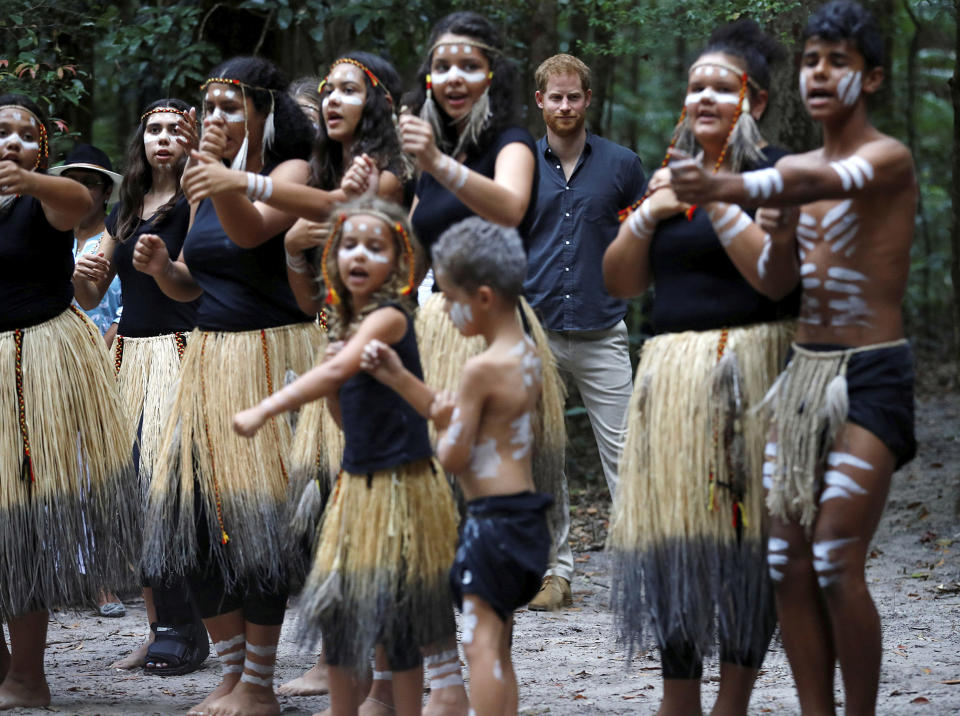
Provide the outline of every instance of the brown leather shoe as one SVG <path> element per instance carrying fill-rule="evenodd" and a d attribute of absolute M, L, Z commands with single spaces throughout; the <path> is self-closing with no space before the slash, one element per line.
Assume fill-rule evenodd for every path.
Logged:
<path fill-rule="evenodd" d="M 552 575 L 544 578 L 539 592 L 528 605 L 528 609 L 535 611 L 555 611 L 572 605 L 572 597 L 570 583 L 567 579 Z"/>

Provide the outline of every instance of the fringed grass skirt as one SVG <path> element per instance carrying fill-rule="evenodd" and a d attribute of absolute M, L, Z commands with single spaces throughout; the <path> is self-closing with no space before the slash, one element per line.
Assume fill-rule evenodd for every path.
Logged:
<path fill-rule="evenodd" d="M 656 645 L 681 644 L 692 646 L 698 655 L 711 653 L 717 630 L 724 646 L 738 655 L 762 657 L 773 628 L 772 596 L 765 563 L 764 502 L 762 472 L 766 419 L 751 408 L 759 403 L 778 374 L 792 337 L 792 324 L 772 323 L 732 329 L 664 334 L 644 344 L 631 399 L 626 442 L 620 465 L 620 480 L 608 541 L 614 560 L 611 602 L 621 638 L 632 652 L 650 645 L 643 632 L 650 627 Z"/>
<path fill-rule="evenodd" d="M 537 491 L 554 496 L 555 501 L 547 513 L 552 535 L 563 517 L 559 513 L 566 501 L 560 498 L 567 487 L 563 477 L 566 436 L 564 418 L 565 388 L 549 345 L 545 331 L 528 302 L 522 297 L 520 303 L 521 321 L 535 343 L 542 366 L 542 388 L 534 429 L 534 442 L 532 454 L 532 467 L 534 483 Z M 463 337 L 444 311 L 442 294 L 436 293 L 417 311 L 416 328 L 425 381 L 431 388 L 456 392 L 459 387 L 462 368 L 468 359 L 481 353 L 486 347 L 482 337 Z M 435 442 L 436 436 L 431 422 L 431 436 Z"/>
<path fill-rule="evenodd" d="M 287 416 L 272 417 L 251 440 L 238 436 L 231 427 L 235 412 L 251 407 L 282 387 L 288 370 L 300 374 L 312 367 L 320 338 L 317 324 L 303 323 L 267 329 L 239 332 L 210 332 L 195 330 L 189 337 L 182 365 L 181 379 L 161 441 L 161 446 L 148 493 L 143 566 L 148 577 L 187 571 L 201 565 L 216 563 L 229 587 L 241 580 L 255 580 L 268 587 L 286 582 L 286 566 L 281 556 L 288 542 L 286 513 L 292 428 Z M 197 515 L 205 520 L 210 537 L 209 554 L 199 555 Z"/>
<path fill-rule="evenodd" d="M 139 459 L 137 467 L 144 494 L 149 485 L 155 461 L 159 452 L 161 434 L 172 406 L 180 374 L 181 361 L 186 347 L 187 333 L 174 333 L 152 337 L 131 337 L 117 336 L 111 348 L 115 371 L 122 401 L 133 424 L 138 430 Z"/>
<path fill-rule="evenodd" d="M 23 330 L 0 332 L 0 574 L 0 619 L 5 620 L 34 610 L 81 605 L 94 600 L 100 588 L 119 589 L 136 584 L 135 564 L 139 554 L 140 498 L 133 472 L 132 455 L 134 428 L 122 405 L 99 331 L 89 319 L 71 309 L 54 318 Z"/>
<path fill-rule="evenodd" d="M 457 536 L 457 513 L 446 478 L 432 460 L 427 459 L 363 476 L 342 472 L 323 519 L 314 560 L 301 600 L 300 639 L 313 645 L 322 633 L 325 651 L 329 645 L 336 653 L 338 665 L 362 671 L 367 667 L 374 645 L 382 642 L 390 653 L 398 643 L 424 647 L 455 635 L 448 573 L 454 558 Z"/>

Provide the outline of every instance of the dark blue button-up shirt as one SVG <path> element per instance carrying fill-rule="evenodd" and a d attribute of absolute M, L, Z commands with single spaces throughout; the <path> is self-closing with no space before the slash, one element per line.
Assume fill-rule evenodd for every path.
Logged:
<path fill-rule="evenodd" d="M 588 132 L 584 149 L 570 178 L 566 179 L 560 160 L 549 147 L 545 136 L 537 142 L 537 158 L 540 176 L 536 212 L 528 240 L 528 266 L 524 289 L 527 299 L 537 309 L 546 329 L 554 331 L 602 330 L 611 327 L 624 317 L 627 303 L 610 296 L 605 289 L 602 274 L 602 261 L 605 250 L 617 235 L 619 228 L 618 211 L 628 206 L 642 195 L 645 181 L 640 159 L 632 151 Z"/>

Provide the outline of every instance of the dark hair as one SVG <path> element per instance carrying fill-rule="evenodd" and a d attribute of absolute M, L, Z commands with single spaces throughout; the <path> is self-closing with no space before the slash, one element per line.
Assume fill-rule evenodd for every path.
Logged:
<path fill-rule="evenodd" d="M 462 11 L 447 15 L 436 24 L 428 40 L 428 49 L 432 47 L 441 36 L 448 33 L 470 37 L 494 49 L 493 53 L 480 47 L 479 51 L 488 59 L 492 73 L 489 95 L 491 116 L 489 123 L 480 135 L 476 146 L 467 148 L 468 154 L 478 154 L 483 152 L 503 129 L 516 123 L 517 104 L 515 100 L 515 90 L 518 85 L 516 67 L 503 53 L 503 42 L 498 32 L 489 20 L 474 12 Z M 419 112 L 426 99 L 426 76 L 430 71 L 433 52 L 429 52 L 418 70 L 415 88 L 405 95 L 401 104 L 410 107 L 415 114 Z M 453 146 L 457 143 L 456 128 L 438 104 L 437 110 L 444 121 L 446 138 L 436 138 Z"/>
<path fill-rule="evenodd" d="M 9 105 L 19 105 L 32 112 L 41 123 L 46 134 L 47 150 L 48 157 L 41 156 L 43 149 L 41 145 L 40 163 L 38 169 L 45 170 L 49 163 L 50 141 L 51 136 L 48 118 L 38 104 L 28 97 L 24 95 L 15 93 L 5 93 L 0 96 L 0 106 Z"/>
<path fill-rule="evenodd" d="M 721 52 L 741 59 L 745 63 L 748 74 L 761 88 L 768 90 L 770 86 L 770 65 L 782 59 L 784 51 L 778 42 L 764 33 L 756 22 L 749 18 L 743 18 L 718 28 L 710 36 L 707 46 L 699 56 L 713 52 Z"/>
<path fill-rule="evenodd" d="M 266 152 L 266 167 L 271 167 L 285 160 L 296 158 L 309 160 L 314 134 L 313 126 L 298 105 L 287 93 L 288 82 L 280 70 L 270 61 L 257 57 L 234 57 L 222 63 L 212 70 L 209 77 L 235 79 L 246 85 L 245 92 L 252 100 L 258 112 L 267 115 L 272 105 L 274 112 L 275 137 L 271 146 Z"/>
<path fill-rule="evenodd" d="M 433 263 L 436 271 L 447 276 L 453 284 L 472 294 L 482 285 L 488 286 L 507 300 L 516 301 L 522 292 L 527 263 L 522 241 L 516 229 L 495 224 L 474 215 L 459 222 L 446 229 L 432 249 Z"/>
<path fill-rule="evenodd" d="M 858 50 L 865 60 L 866 69 L 882 66 L 884 58 L 884 43 L 873 15 L 857 3 L 850 0 L 834 0 L 822 6 L 809 18 L 803 34 L 805 40 L 815 36 L 828 41 L 853 40 Z"/>
<path fill-rule="evenodd" d="M 164 98 L 151 103 L 141 113 L 142 118 L 128 143 L 124 164 L 124 175 L 119 192 L 119 205 L 114 238 L 122 243 L 129 239 L 139 226 L 143 205 L 144 197 L 152 187 L 153 171 L 147 159 L 144 144 L 144 136 L 146 125 L 150 118 L 146 113 L 161 107 L 169 107 L 186 113 L 191 107 L 181 100 L 174 98 Z M 160 226 L 182 195 L 179 181 L 186 161 L 186 154 L 174 169 L 177 178 L 176 191 L 173 197 L 156 211 L 153 225 Z"/>
<path fill-rule="evenodd" d="M 353 51 L 339 57 L 355 60 L 368 68 L 379 80 L 381 87 L 373 87 L 369 77 L 363 73 L 366 91 L 366 97 L 359 123 L 355 130 L 351 153 L 352 158 L 365 153 L 374 159 L 381 170 L 389 170 L 403 180 L 407 173 L 402 161 L 400 143 L 393 120 L 397 107 L 387 99 L 387 92 L 395 104 L 401 92 L 401 81 L 393 65 L 381 57 L 367 52 Z M 311 185 L 327 190 L 338 188 L 344 170 L 341 143 L 329 138 L 323 116 L 317 133 L 311 165 Z"/>

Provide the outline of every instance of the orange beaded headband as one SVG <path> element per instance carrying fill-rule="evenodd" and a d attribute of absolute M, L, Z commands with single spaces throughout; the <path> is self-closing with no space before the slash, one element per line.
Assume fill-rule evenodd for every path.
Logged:
<path fill-rule="evenodd" d="M 742 69 L 735 66 L 729 63 L 711 60 L 711 61 L 698 62 L 692 65 L 688 71 L 688 75 L 693 73 L 697 69 L 702 67 L 711 68 L 718 68 L 729 72 L 736 76 L 745 77 L 747 82 L 754 90 L 759 91 L 763 88 Z"/>
<path fill-rule="evenodd" d="M 347 57 L 342 57 L 332 62 L 326 76 L 319 84 L 317 90 L 318 94 L 322 94 L 324 88 L 334 67 L 339 64 L 350 64 L 357 67 L 363 71 L 369 79 L 373 87 L 380 87 L 385 93 L 388 98 L 392 101 L 392 96 L 385 86 L 381 83 L 377 76 L 365 65 L 360 61 Z"/>
<path fill-rule="evenodd" d="M 142 123 L 146 117 L 154 114 L 167 113 L 171 113 L 179 115 L 189 120 L 190 118 L 189 113 L 175 108 L 173 107 L 163 106 L 161 107 L 157 107 L 142 114 L 139 121 Z"/>

